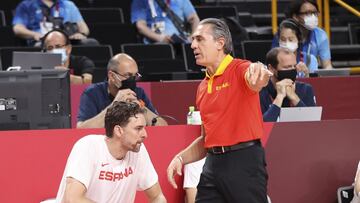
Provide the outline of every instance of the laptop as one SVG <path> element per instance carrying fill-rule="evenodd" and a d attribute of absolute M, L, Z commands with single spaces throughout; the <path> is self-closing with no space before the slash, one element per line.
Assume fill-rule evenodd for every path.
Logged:
<path fill-rule="evenodd" d="M 12 66 L 20 66 L 22 71 L 23 70 L 46 69 L 54 69 L 55 66 L 57 66 L 61 65 L 61 54 L 48 53 L 42 52 L 19 52 L 15 51 L 14 53 L 13 51 L 13 57 Z"/>
<path fill-rule="evenodd" d="M 320 121 L 321 119 L 322 111 L 322 107 L 320 106 L 315 106 L 313 107 L 293 107 L 281 108 L 280 112 L 279 121 L 279 122 L 283 122 L 302 121 Z"/>
<path fill-rule="evenodd" d="M 319 77 L 330 76 L 349 76 L 350 74 L 350 68 L 338 68 L 336 69 L 321 69 L 315 70 L 315 72 Z"/>

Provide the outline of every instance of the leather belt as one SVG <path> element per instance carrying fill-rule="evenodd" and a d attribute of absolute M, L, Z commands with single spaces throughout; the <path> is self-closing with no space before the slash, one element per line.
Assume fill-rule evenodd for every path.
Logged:
<path fill-rule="evenodd" d="M 260 140 L 251 140 L 253 141 L 243 142 L 230 146 L 222 146 L 212 147 L 207 149 L 208 153 L 215 154 L 223 154 L 232 151 L 234 151 L 250 147 L 251 146 L 258 144 L 260 144 Z"/>

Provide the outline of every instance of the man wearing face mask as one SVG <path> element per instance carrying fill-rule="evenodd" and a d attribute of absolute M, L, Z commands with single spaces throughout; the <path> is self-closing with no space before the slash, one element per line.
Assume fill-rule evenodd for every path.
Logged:
<path fill-rule="evenodd" d="M 62 58 L 62 63 L 58 66 L 54 68 L 59 69 L 69 69 L 71 74 L 70 75 L 70 82 L 73 84 L 92 84 L 92 74 L 95 67 L 94 63 L 90 59 L 85 56 L 77 56 L 71 55 L 72 46 L 69 38 L 67 34 L 61 30 L 55 29 L 46 34 L 41 40 L 42 44 L 42 49 L 47 52 L 61 54 Z"/>
<path fill-rule="evenodd" d="M 156 110 L 142 88 L 136 86 L 136 81 L 141 76 L 138 72 L 138 68 L 135 60 L 128 55 L 122 53 L 114 56 L 109 62 L 107 68 L 108 72 L 107 74 L 108 80 L 103 82 L 93 84 L 84 91 L 80 99 L 79 111 L 77 118 L 77 128 L 104 128 L 104 118 L 107 108 L 115 101 L 136 102 L 146 109 L 145 117 L 146 119 L 147 125 L 167 125 L 167 122 L 159 116 Z"/>
<path fill-rule="evenodd" d="M 278 47 L 272 49 L 267 53 L 266 58 L 266 64 L 268 64 L 269 70 L 274 74 L 271 78 L 267 86 L 263 88 L 260 92 L 260 98 L 261 108 L 263 115 L 263 120 L 266 122 L 276 122 L 279 116 L 281 107 L 295 107 L 314 106 L 316 105 L 314 93 L 312 86 L 309 84 L 297 81 L 296 80 L 297 71 L 296 70 L 296 59 L 295 55 L 286 48 Z"/>
<path fill-rule="evenodd" d="M 296 55 L 296 58 L 298 63 L 296 67 L 298 73 L 297 77 L 309 77 L 309 73 L 313 73 L 314 71 L 318 69 L 318 63 L 316 57 L 310 54 L 304 53 L 302 50 L 303 45 L 302 40 L 301 32 L 298 24 L 295 20 L 291 19 L 286 19 L 281 22 L 279 29 L 279 33 L 278 31 L 279 39 L 279 43 L 280 47 L 288 48 L 292 52 Z"/>
<path fill-rule="evenodd" d="M 285 17 L 293 19 L 300 24 L 302 42 L 302 46 L 301 51 L 307 55 L 312 55 L 320 59 L 320 64 L 322 68 L 327 69 L 332 69 L 329 41 L 327 35 L 325 31 L 318 27 L 318 20 L 319 12 L 317 3 L 313 0 L 293 0 L 290 5 Z M 276 34 L 273 40 L 272 47 L 279 47 L 279 38 Z"/>

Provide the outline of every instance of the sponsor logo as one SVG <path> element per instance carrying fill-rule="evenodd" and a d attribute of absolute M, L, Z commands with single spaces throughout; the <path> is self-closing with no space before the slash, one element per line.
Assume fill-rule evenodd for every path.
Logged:
<path fill-rule="evenodd" d="M 217 85 L 215 89 L 217 90 L 215 91 L 220 91 L 220 90 L 228 87 L 231 85 L 227 82 L 224 83 L 220 85 Z"/>
<path fill-rule="evenodd" d="M 101 167 L 107 166 L 105 165 L 109 165 L 109 163 L 103 163 L 102 162 Z"/>
<path fill-rule="evenodd" d="M 110 171 L 106 171 L 104 170 L 100 171 L 99 176 L 99 180 L 109 181 L 113 181 L 113 182 L 122 180 L 123 179 L 132 175 L 134 171 L 133 170 L 130 166 L 123 171 L 124 172 L 115 173 Z"/>

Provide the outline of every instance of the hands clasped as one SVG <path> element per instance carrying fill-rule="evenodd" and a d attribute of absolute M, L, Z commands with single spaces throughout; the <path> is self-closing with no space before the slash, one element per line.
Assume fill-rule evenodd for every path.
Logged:
<path fill-rule="evenodd" d="M 132 102 L 134 102 L 138 103 L 138 98 L 137 100 L 136 94 L 135 92 L 129 89 L 122 89 L 124 90 L 119 90 L 116 95 L 114 101 Z"/>

